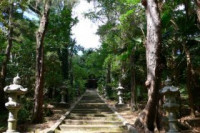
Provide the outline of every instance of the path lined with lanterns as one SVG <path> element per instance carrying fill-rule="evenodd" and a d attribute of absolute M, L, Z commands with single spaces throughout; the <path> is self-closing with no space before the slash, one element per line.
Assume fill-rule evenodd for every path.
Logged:
<path fill-rule="evenodd" d="M 62 124 L 57 128 L 57 132 L 64 133 L 100 133 L 98 132 L 105 133 L 125 133 L 127 132 L 122 122 L 99 96 L 96 91 L 97 90 L 87 90 L 86 92 L 80 101 L 66 118 Z"/>
<path fill-rule="evenodd" d="M 87 90 L 83 96 L 72 106 L 68 114 L 64 116 L 63 120 L 56 126 L 56 132 L 63 133 L 127 133 L 127 127 L 129 131 L 130 131 L 127 125 L 125 127 L 122 119 L 114 113 L 114 110 L 106 104 L 104 100 L 99 96 L 96 90 Z M 28 88 L 23 88 L 20 84 L 21 80 L 19 76 L 18 76 L 13 79 L 13 84 L 6 86 L 4 89 L 5 92 L 8 93 L 8 102 L 5 104 L 8 110 L 9 110 L 8 125 L 7 133 L 15 133 L 17 124 L 17 114 L 20 108 L 20 104 L 18 102 L 17 97 L 26 93 Z M 160 93 L 165 95 L 166 101 L 164 107 L 169 114 L 169 131 L 174 132 L 178 132 L 177 123 L 177 119 L 175 113 L 179 107 L 175 98 L 179 93 L 179 89 L 173 86 L 172 85 L 171 81 L 168 77 L 165 83 L 165 87 L 161 89 Z M 116 90 L 119 98 L 117 105 L 124 105 L 123 98 L 123 88 L 120 83 Z M 65 93 L 61 93 L 62 96 L 61 103 L 65 104 Z M 104 93 L 106 94 L 106 90 Z"/>

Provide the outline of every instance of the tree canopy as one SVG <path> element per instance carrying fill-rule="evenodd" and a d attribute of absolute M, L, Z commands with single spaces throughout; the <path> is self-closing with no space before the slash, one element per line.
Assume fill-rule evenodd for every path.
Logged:
<path fill-rule="evenodd" d="M 200 22 L 200 0 L 189 0 L 167 1 L 161 0 L 86 0 L 94 3 L 94 9 L 84 13 L 84 16 L 94 22 L 101 22 L 96 34 L 100 37 L 101 46 L 96 49 L 86 49 L 76 42 L 76 38 L 72 38 L 72 29 L 79 21 L 77 17 L 73 17 L 73 9 L 80 2 L 77 0 L 60 0 L 56 1 L 46 0 L 8 0 L 2 0 L 0 3 L 0 66 L 1 70 L 0 85 L 0 112 L 5 110 L 5 104 L 7 97 L 2 89 L 11 82 L 15 75 L 19 74 L 22 79 L 22 84 L 29 88 L 23 109 L 27 111 L 27 118 L 21 117 L 22 121 L 32 120 L 36 123 L 40 123 L 44 120 L 41 116 L 46 113 L 42 109 L 43 104 L 54 102 L 60 100 L 61 86 L 66 85 L 66 101 L 71 102 L 78 96 L 84 93 L 85 89 L 88 88 L 89 80 L 94 78 L 97 83 L 97 87 L 100 94 L 106 93 L 108 99 L 117 100 L 117 92 L 114 90 L 120 82 L 125 89 L 124 97 L 127 104 L 130 104 L 132 112 L 140 109 L 141 113 L 135 123 L 135 126 L 146 131 L 154 131 L 156 126 L 158 130 L 162 130 L 162 123 L 160 123 L 159 118 L 164 116 L 162 108 L 158 101 L 164 101 L 159 92 L 164 86 L 164 82 L 168 76 L 172 81 L 173 85 L 179 87 L 181 100 L 184 104 L 188 105 L 189 115 L 196 117 L 200 108 L 199 96 L 200 94 Z M 145 102 L 145 106 L 141 109 L 140 102 Z M 35 106 L 34 111 L 30 110 Z M 35 107 L 36 105 L 40 105 L 40 107 Z M 40 112 L 38 116 L 37 110 Z"/>

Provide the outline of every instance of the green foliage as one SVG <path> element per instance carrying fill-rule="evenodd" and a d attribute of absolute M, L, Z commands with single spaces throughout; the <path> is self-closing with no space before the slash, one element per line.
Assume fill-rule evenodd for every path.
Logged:
<path fill-rule="evenodd" d="M 120 81 L 125 88 L 125 92 L 124 96 L 126 101 L 130 100 L 131 96 L 131 79 L 132 75 L 131 70 L 135 69 L 137 101 L 147 100 L 147 91 L 144 85 L 146 78 L 146 57 L 145 53 L 146 29 L 146 25 L 145 9 L 140 3 L 141 0 L 97 0 L 95 10 L 86 13 L 86 16 L 96 21 L 103 21 L 104 23 L 100 25 L 97 33 L 100 37 L 102 44 L 99 49 L 90 49 L 86 50 L 80 46 L 76 45 L 76 41 L 71 38 L 71 32 L 72 28 L 79 20 L 72 17 L 72 13 L 74 5 L 74 1 L 66 2 L 64 6 L 60 1 L 54 1 L 50 13 L 47 33 L 44 40 L 45 48 L 45 101 L 45 105 L 52 101 L 46 94 L 51 93 L 52 89 L 56 94 L 60 94 L 60 86 L 64 83 L 67 87 L 68 100 L 72 100 L 78 95 L 84 93 L 87 80 L 91 75 L 98 79 L 98 86 L 99 92 L 103 94 L 103 88 L 107 87 L 111 99 L 117 100 L 117 94 L 115 89 Z M 162 52 L 160 68 L 163 70 L 162 77 L 163 81 L 167 75 L 171 77 L 175 85 L 180 87 L 181 96 L 187 99 L 188 95 L 186 86 L 187 76 L 187 59 L 183 45 L 187 48 L 191 55 L 191 62 L 193 69 L 194 78 L 196 83 L 194 87 L 190 88 L 193 92 L 195 105 L 199 105 L 199 101 L 197 93 L 200 87 L 199 83 L 200 79 L 200 57 L 199 53 L 200 47 L 200 39 L 199 24 L 197 21 L 196 7 L 194 2 L 189 1 L 188 13 L 183 9 L 178 8 L 186 3 L 182 1 L 174 1 L 172 2 L 166 1 L 160 4 L 162 27 Z M 30 0 L 29 3 L 25 0 L 20 0 L 14 7 L 13 21 L 14 25 L 13 45 L 11 53 L 11 59 L 7 66 L 8 70 L 7 73 L 6 84 L 10 83 L 12 79 L 18 72 L 22 78 L 22 84 L 29 88 L 27 99 L 22 97 L 23 107 L 19 113 L 19 119 L 20 123 L 24 123 L 29 120 L 32 112 L 33 104 L 32 98 L 34 93 L 35 71 L 35 60 L 36 56 L 35 49 L 35 34 L 36 30 L 39 25 L 38 21 L 28 19 L 24 16 L 24 12 L 29 12 L 29 6 L 35 6 L 35 0 Z M 7 45 L 8 16 L 9 14 L 8 10 L 9 4 L 8 0 L 2 0 L 0 4 L 0 67 L 5 57 L 4 53 Z M 60 95 L 56 95 L 54 100 L 59 101 Z M 84 52 L 81 56 L 76 54 L 80 51 Z M 50 115 L 50 111 L 46 109 L 45 114 Z M 44 9 L 39 6 L 38 10 L 42 11 Z M 5 119 L 4 115 L 0 118 Z M 109 68 L 111 73 L 108 74 Z M 178 50 L 181 53 L 177 54 Z"/>
<path fill-rule="evenodd" d="M 120 0 L 121 2 L 125 2 L 125 3 L 134 5 L 140 3 L 141 0 Z"/>
<path fill-rule="evenodd" d="M 22 79 L 22 85 L 30 90 L 27 95 L 28 99 L 22 98 L 23 102 L 23 106 L 19 113 L 19 123 L 25 123 L 26 121 L 30 121 L 32 115 L 33 103 L 34 102 L 30 100 L 33 98 L 35 85 L 35 67 L 36 51 L 35 53 L 36 45 L 35 32 L 39 25 L 39 21 L 30 19 L 25 14 L 33 15 L 34 17 L 38 17 L 40 15 L 34 15 L 33 11 L 30 7 L 35 7 L 36 1 L 17 0 L 13 7 L 13 32 L 13 46 L 11 50 L 11 57 L 9 63 L 8 61 L 7 70 L 6 85 L 11 83 L 12 78 L 18 74 Z M 49 94 L 51 95 L 51 91 L 55 91 L 56 94 L 60 94 L 59 86 L 64 82 L 62 67 L 62 62 L 66 58 L 61 59 L 59 50 L 63 50 L 65 48 L 69 49 L 73 49 L 74 43 L 71 37 L 71 28 L 78 22 L 77 18 L 72 18 L 72 8 L 74 4 L 74 1 L 68 5 L 64 5 L 60 4 L 60 1 L 55 1 L 52 5 L 51 10 L 47 33 L 45 37 L 44 44 L 45 45 L 44 50 L 45 62 L 44 66 L 45 70 L 44 83 L 45 81 L 44 98 L 45 102 L 52 102 L 53 99 L 49 100 Z M 9 1 L 4 0 L 0 2 L 0 12 L 1 10 L 0 19 L 0 68 L 4 59 L 4 53 L 5 53 L 8 41 L 7 42 L 8 19 L 9 11 L 8 13 Z M 75 97 L 75 89 L 70 84 L 69 91 L 70 97 Z M 80 92 L 83 93 L 85 81 L 79 80 L 77 85 L 81 87 Z M 38 11 L 43 11 L 43 0 L 38 5 Z M 49 110 L 46 110 L 45 114 L 50 116 Z M 72 50 L 73 54 L 77 51 L 73 51 Z"/>
<path fill-rule="evenodd" d="M 33 99 L 27 98 L 25 96 L 20 99 L 20 100 L 23 105 L 21 109 L 19 110 L 18 115 L 18 120 L 20 124 L 25 123 L 28 121 L 30 121 L 32 116 L 33 103 Z"/>
<path fill-rule="evenodd" d="M 8 112 L 9 111 L 3 111 L 5 112 L 1 112 L 0 119 L 0 132 L 6 131 L 7 126 Z"/>
<path fill-rule="evenodd" d="M 62 79 L 61 63 L 58 56 L 56 52 L 47 52 L 46 55 L 46 59 L 45 64 L 46 68 L 45 71 L 46 69 L 45 75 L 46 79 L 45 77 L 45 82 L 47 87 L 58 86 L 62 83 L 62 81 L 63 77 Z"/>
<path fill-rule="evenodd" d="M 73 101 L 76 96 L 76 92 L 77 93 L 75 88 L 71 86 L 70 81 L 68 80 L 64 82 L 67 88 L 67 98 L 69 101 Z"/>
<path fill-rule="evenodd" d="M 178 86 L 180 87 L 179 88 L 181 97 L 187 99 L 188 98 L 188 94 L 186 86 L 183 84 Z"/>

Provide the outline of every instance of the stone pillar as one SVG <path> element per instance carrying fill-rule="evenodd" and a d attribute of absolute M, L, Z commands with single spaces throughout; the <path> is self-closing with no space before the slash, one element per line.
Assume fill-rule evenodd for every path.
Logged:
<path fill-rule="evenodd" d="M 119 100 L 117 104 L 120 105 L 124 105 L 123 95 L 123 91 L 124 89 L 121 84 L 120 82 L 117 88 L 118 93 L 117 91 L 118 99 Z"/>
<path fill-rule="evenodd" d="M 27 88 L 23 88 L 20 84 L 21 80 L 19 76 L 18 76 L 13 79 L 13 84 L 10 85 L 5 87 L 4 90 L 7 94 L 8 92 L 8 101 L 5 105 L 6 107 L 9 111 L 8 124 L 8 128 L 6 132 L 4 133 L 19 133 L 16 131 L 17 121 L 17 115 L 19 110 L 21 106 L 18 102 L 17 97 L 20 95 L 22 95 L 26 93 L 27 92 Z"/>
<path fill-rule="evenodd" d="M 166 133 L 179 133 L 178 127 L 177 124 L 176 112 L 177 112 L 179 108 L 179 104 L 177 103 L 176 98 L 179 94 L 180 93 L 178 88 L 173 86 L 172 85 L 171 81 L 168 77 L 166 81 L 165 80 L 165 84 L 166 86 L 160 91 L 165 97 L 165 102 L 163 106 L 166 110 L 168 114 L 169 127 L 169 131 Z"/>
<path fill-rule="evenodd" d="M 61 87 L 61 102 L 59 103 L 64 104 L 66 104 L 66 100 L 65 102 L 66 96 L 65 98 L 66 94 L 66 89 L 68 88 L 64 85 L 62 86 Z"/>

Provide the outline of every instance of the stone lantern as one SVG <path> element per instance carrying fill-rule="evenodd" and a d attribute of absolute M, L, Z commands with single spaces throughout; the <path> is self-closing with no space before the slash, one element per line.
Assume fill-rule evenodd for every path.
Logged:
<path fill-rule="evenodd" d="M 117 88 L 118 93 L 117 91 L 118 98 L 119 100 L 117 104 L 120 105 L 124 105 L 123 95 L 123 91 L 124 89 L 121 84 L 120 82 Z"/>
<path fill-rule="evenodd" d="M 59 103 L 64 104 L 66 104 L 65 97 L 66 99 L 65 95 L 66 97 L 66 89 L 67 89 L 66 85 L 62 85 L 64 86 L 61 86 L 61 102 Z"/>
<path fill-rule="evenodd" d="M 107 93 L 106 86 L 105 88 L 102 84 L 103 90 L 103 95 L 106 99 L 107 97 Z"/>
<path fill-rule="evenodd" d="M 4 90 L 7 94 L 8 92 L 8 101 L 5 105 L 6 107 L 9 111 L 8 124 L 8 128 L 6 132 L 4 133 L 17 133 L 16 129 L 17 121 L 17 115 L 19 110 L 21 106 L 18 102 L 18 97 L 19 95 L 23 95 L 27 92 L 27 88 L 24 88 L 20 85 L 21 81 L 20 77 L 18 76 L 16 76 L 13 80 L 13 84 L 10 85 L 5 87 Z"/>
<path fill-rule="evenodd" d="M 176 98 L 179 94 L 180 93 L 178 88 L 173 86 L 172 85 L 171 81 L 168 77 L 166 81 L 165 80 L 165 85 L 166 85 L 161 91 L 160 90 L 161 94 L 165 95 L 165 98 L 166 100 L 163 106 L 166 110 L 168 114 L 169 127 L 169 131 L 166 133 L 179 133 L 179 132 L 177 124 L 176 112 L 178 111 L 179 105 L 176 100 Z"/>

